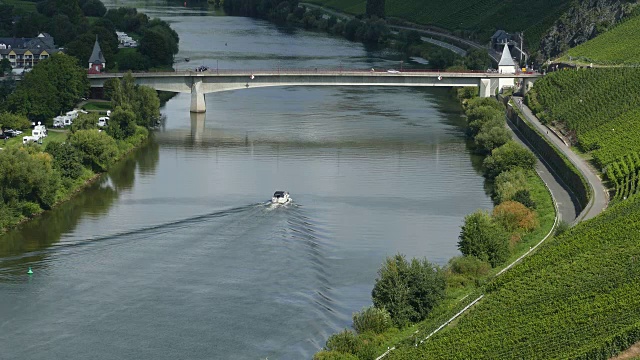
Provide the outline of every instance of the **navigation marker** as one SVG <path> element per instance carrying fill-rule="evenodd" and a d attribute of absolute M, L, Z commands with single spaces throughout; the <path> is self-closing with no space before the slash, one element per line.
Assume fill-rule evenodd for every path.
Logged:
<path fill-rule="evenodd" d="M 32 269 L 30 268 L 32 267 L 29 267 L 27 273 L 27 274 L 32 275 L 33 273 Z"/>

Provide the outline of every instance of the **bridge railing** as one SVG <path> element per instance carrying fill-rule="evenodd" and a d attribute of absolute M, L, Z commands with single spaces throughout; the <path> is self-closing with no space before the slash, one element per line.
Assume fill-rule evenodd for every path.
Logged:
<path fill-rule="evenodd" d="M 412 69 L 392 70 L 371 68 L 369 69 L 356 69 L 340 67 L 334 68 L 275 68 L 253 69 L 230 69 L 208 68 L 205 70 L 187 69 L 173 72 L 161 71 L 149 71 L 133 72 L 134 76 L 147 74 L 150 76 L 162 75 L 169 76 L 178 76 L 186 74 L 227 75 L 249 74 L 247 75 L 274 74 L 299 75 L 326 74 L 330 75 L 343 73 L 348 74 L 440 74 L 444 75 L 463 74 L 487 74 L 494 75 L 499 74 L 495 71 L 489 72 L 482 70 L 448 71 L 440 69 Z M 103 73 L 90 76 L 95 78 L 106 77 L 121 77 L 125 73 Z M 540 75 L 535 72 L 525 72 L 517 71 L 515 75 L 522 74 L 527 74 Z"/>

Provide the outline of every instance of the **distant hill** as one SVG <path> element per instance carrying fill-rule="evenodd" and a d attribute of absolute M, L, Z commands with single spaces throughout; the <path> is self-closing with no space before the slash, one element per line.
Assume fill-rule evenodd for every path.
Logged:
<path fill-rule="evenodd" d="M 490 37 L 496 30 L 501 29 L 511 32 L 525 31 L 525 38 L 530 48 L 537 49 L 540 39 L 545 31 L 569 8 L 570 0 L 514 0 L 508 1 L 494 0 L 386 0 L 385 9 L 387 17 L 398 17 L 415 23 L 432 25 L 451 31 L 466 31 L 474 34 L 477 40 L 482 43 L 489 41 Z M 365 12 L 366 0 L 310 0 L 309 2 L 357 15 Z"/>
<path fill-rule="evenodd" d="M 640 65 L 640 23 L 640 15 L 636 15 L 612 29 L 593 39 L 570 50 L 559 59 L 562 61 L 569 61 L 585 63 L 591 63 L 603 65 Z"/>

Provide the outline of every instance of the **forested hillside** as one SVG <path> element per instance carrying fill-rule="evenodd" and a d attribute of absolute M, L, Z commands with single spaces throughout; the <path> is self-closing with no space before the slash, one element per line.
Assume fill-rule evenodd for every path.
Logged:
<path fill-rule="evenodd" d="M 510 32 L 525 31 L 525 40 L 532 46 L 536 48 L 542 35 L 561 15 L 569 6 L 570 0 L 541 0 L 537 1 L 515 0 L 506 2 L 498 0 L 480 0 L 476 1 L 462 0 L 441 1 L 437 0 L 386 0 L 385 5 L 386 16 L 401 18 L 412 22 L 431 25 L 473 36 L 483 43 L 488 42 L 491 35 L 498 29 L 503 29 Z M 366 0 L 310 0 L 309 2 L 329 7 L 353 14 L 363 14 L 365 10 Z"/>

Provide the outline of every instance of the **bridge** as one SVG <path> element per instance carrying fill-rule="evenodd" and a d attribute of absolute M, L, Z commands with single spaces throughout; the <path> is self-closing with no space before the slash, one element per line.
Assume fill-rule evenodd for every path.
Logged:
<path fill-rule="evenodd" d="M 522 91 L 526 92 L 541 74 L 530 73 L 503 74 L 492 72 L 452 72 L 416 70 L 394 71 L 348 70 L 344 69 L 330 70 L 305 69 L 301 70 L 216 70 L 205 71 L 151 72 L 132 74 L 137 84 L 148 86 L 156 90 L 191 94 L 190 112 L 206 112 L 204 94 L 224 91 L 277 86 L 400 86 L 423 87 L 479 87 L 480 96 L 487 97 L 493 95 L 501 84 L 520 84 Z M 126 73 L 103 73 L 99 74 L 87 74 L 92 87 L 103 87 L 105 81 L 114 78 L 122 78 Z"/>

